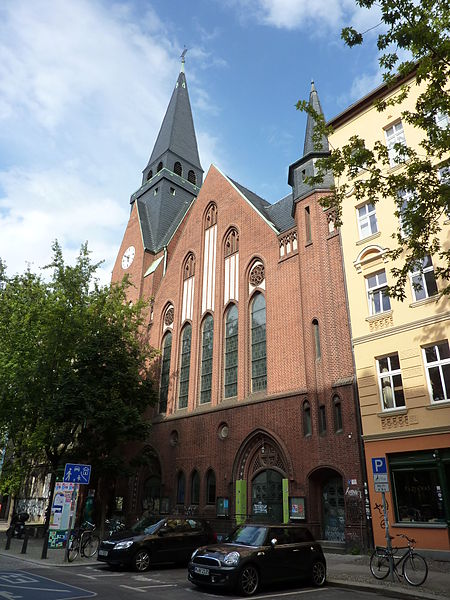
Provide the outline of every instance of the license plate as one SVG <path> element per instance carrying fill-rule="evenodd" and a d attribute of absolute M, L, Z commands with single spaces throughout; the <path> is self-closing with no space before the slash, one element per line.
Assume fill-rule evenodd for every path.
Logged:
<path fill-rule="evenodd" d="M 108 555 L 108 551 L 104 550 L 99 550 L 98 553 L 99 556 L 106 556 Z"/>
<path fill-rule="evenodd" d="M 204 575 L 208 576 L 209 574 L 209 569 L 204 568 L 195 566 L 197 567 L 194 567 L 194 572 L 197 574 Z"/>

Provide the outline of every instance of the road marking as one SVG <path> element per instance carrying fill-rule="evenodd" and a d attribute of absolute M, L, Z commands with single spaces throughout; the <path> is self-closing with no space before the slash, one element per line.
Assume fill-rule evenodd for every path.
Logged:
<path fill-rule="evenodd" d="M 255 596 L 252 597 L 252 600 L 264 600 L 268 598 L 272 598 L 281 597 L 291 596 L 297 594 L 305 594 L 309 593 L 322 592 L 327 590 L 330 588 L 322 587 L 315 589 L 299 590 L 291 592 Z M 243 600 L 239 597 L 229 599 L 231 600 Z"/>
<path fill-rule="evenodd" d="M 136 587 L 130 586 L 123 584 L 119 585 L 121 587 L 144 593 L 149 589 L 157 588 L 178 587 L 174 584 L 166 584 L 156 585 L 146 586 Z"/>
<path fill-rule="evenodd" d="M 95 579 L 103 577 L 122 577 L 126 574 L 122 573 L 105 573 L 107 574 L 90 575 L 82 574 L 78 574 L 79 577 L 82 577 L 95 580 Z"/>

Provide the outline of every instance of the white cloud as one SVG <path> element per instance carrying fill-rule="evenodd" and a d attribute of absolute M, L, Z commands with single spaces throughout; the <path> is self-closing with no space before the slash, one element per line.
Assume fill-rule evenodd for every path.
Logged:
<path fill-rule="evenodd" d="M 226 0 L 227 4 L 236 10 L 241 20 L 245 22 L 256 19 L 260 24 L 271 26 L 281 29 L 306 31 L 310 36 L 323 35 L 333 29 L 337 34 L 342 26 L 352 24 L 357 27 L 361 27 L 363 31 L 372 27 L 379 21 L 379 13 L 378 9 L 368 11 L 357 6 L 353 0 Z"/>
<path fill-rule="evenodd" d="M 112 3 L 106 0 L 3 0 L 0 7 L 0 255 L 6 262 L 10 272 L 22 272 L 27 261 L 38 267 L 48 262 L 51 242 L 57 238 L 64 247 L 66 259 L 76 256 L 81 243 L 88 240 L 95 260 L 107 259 L 101 278 L 107 282 L 126 225 L 129 213 L 129 196 L 140 186 L 140 172 L 145 166 L 153 146 L 178 74 L 180 46 L 168 23 L 163 23 L 148 4 L 144 15 L 140 4 Z M 207 150 L 202 152 L 212 162 L 217 160 L 214 155 L 215 141 L 204 133 L 198 136 Z M 208 97 L 196 79 L 200 101 L 207 109 Z"/>

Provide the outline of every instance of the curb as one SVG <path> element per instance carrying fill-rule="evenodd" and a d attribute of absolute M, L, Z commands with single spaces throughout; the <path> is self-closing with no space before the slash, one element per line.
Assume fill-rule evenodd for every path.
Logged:
<path fill-rule="evenodd" d="M 327 586 L 351 589 L 360 590 L 385 596 L 393 596 L 397 598 L 401 598 L 407 600 L 417 599 L 418 600 L 449 600 L 446 596 L 423 591 L 420 587 L 409 589 L 401 587 L 397 584 L 377 584 L 373 584 L 366 582 L 358 582 L 346 580 L 332 579 L 327 579 Z"/>

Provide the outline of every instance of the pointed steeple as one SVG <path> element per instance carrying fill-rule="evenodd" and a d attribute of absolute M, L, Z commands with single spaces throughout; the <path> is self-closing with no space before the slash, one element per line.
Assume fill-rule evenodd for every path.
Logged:
<path fill-rule="evenodd" d="M 181 69 L 149 161 L 144 172 L 144 183 L 150 170 L 153 176 L 158 170 L 160 164 L 173 172 L 175 162 L 181 163 L 185 179 L 190 169 L 195 172 L 197 182 L 203 173 L 200 162 L 196 137 L 184 68 L 185 60 L 183 51 Z"/>
<path fill-rule="evenodd" d="M 307 121 L 304 144 L 303 157 L 312 152 L 318 151 L 314 146 L 314 142 L 313 138 L 315 126 L 315 122 L 312 116 L 308 113 L 307 117 Z M 318 94 L 313 80 L 312 80 L 309 100 L 309 104 L 318 114 L 323 115 L 323 111 L 320 102 Z M 329 148 L 328 141 L 326 137 L 322 134 L 320 151 L 328 152 Z"/>
<path fill-rule="evenodd" d="M 203 178 L 203 170 L 200 163 L 196 138 L 184 69 L 186 49 L 181 56 L 181 69 L 157 138 L 149 161 L 143 172 L 142 186 L 131 196 L 130 203 L 136 206 L 145 250 L 156 254 L 169 242 L 187 211 L 198 194 Z"/>
<path fill-rule="evenodd" d="M 304 142 L 303 157 L 289 167 L 288 183 L 293 189 L 293 197 L 294 203 L 315 191 L 327 189 L 328 190 L 333 183 L 333 179 L 331 173 L 326 173 L 323 182 L 319 184 L 314 184 L 306 183 L 306 178 L 316 175 L 315 164 L 316 159 L 326 157 L 329 153 L 329 145 L 326 137 L 322 135 L 319 147 L 315 147 L 313 138 L 315 126 L 315 121 L 313 117 L 308 114 Z M 318 114 L 323 115 L 322 109 L 317 91 L 312 80 L 309 100 L 309 104 Z"/>

